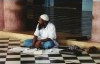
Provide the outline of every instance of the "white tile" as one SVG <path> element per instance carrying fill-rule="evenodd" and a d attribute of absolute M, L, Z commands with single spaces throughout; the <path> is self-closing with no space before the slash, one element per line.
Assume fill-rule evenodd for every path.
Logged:
<path fill-rule="evenodd" d="M 97 64 L 95 63 L 80 63 L 83 64 Z"/>
<path fill-rule="evenodd" d="M 13 38 L 9 38 L 9 40 L 17 40 L 19 39 Z"/>
<path fill-rule="evenodd" d="M 18 47 L 18 45 L 13 45 L 15 46 L 8 46 L 8 48 L 11 48 Z"/>
<path fill-rule="evenodd" d="M 0 50 L 7 51 L 9 49 L 7 48 L 0 48 Z"/>
<path fill-rule="evenodd" d="M 6 61 L 6 58 L 0 58 L 0 61 Z"/>
<path fill-rule="evenodd" d="M 0 53 L 0 57 L 2 55 L 7 55 L 7 53 Z"/>
<path fill-rule="evenodd" d="M 24 57 L 26 58 L 21 58 L 21 61 L 27 61 L 32 60 L 32 61 L 36 59 L 33 57 Z"/>
<path fill-rule="evenodd" d="M 47 54 L 44 54 L 40 55 L 33 55 L 36 57 L 48 57 L 48 55 Z"/>
<path fill-rule="evenodd" d="M 63 57 L 49 57 L 49 60 L 64 60 Z"/>
<path fill-rule="evenodd" d="M 93 61 L 97 62 L 95 63 L 100 63 L 100 59 L 97 59 Z"/>
<path fill-rule="evenodd" d="M 88 54 L 92 57 L 100 57 L 100 54 Z"/>
<path fill-rule="evenodd" d="M 0 44 L 0 46 L 8 46 L 8 44 Z"/>
<path fill-rule="evenodd" d="M 9 42 L 9 40 L 0 40 L 0 42 Z"/>
<path fill-rule="evenodd" d="M 9 44 L 20 44 L 20 41 L 10 41 Z"/>
<path fill-rule="evenodd" d="M 6 61 L 6 63 L 4 64 L 20 64 L 20 61 Z"/>
<path fill-rule="evenodd" d="M 35 60 L 36 63 L 50 63 L 50 61 L 48 60 Z"/>
<path fill-rule="evenodd" d="M 80 61 L 78 60 L 65 60 L 65 63 L 80 63 Z"/>
<path fill-rule="evenodd" d="M 55 48 L 51 48 L 53 49 L 49 49 L 43 50 L 43 54 L 59 54 L 59 51 L 62 49 Z"/>
<path fill-rule="evenodd" d="M 62 54 L 62 57 L 75 57 L 77 56 L 73 55 Z"/>
<path fill-rule="evenodd" d="M 20 58 L 20 55 L 7 55 L 7 58 Z"/>
<path fill-rule="evenodd" d="M 92 58 L 90 57 L 85 57 L 87 56 L 83 57 L 85 56 L 81 57 L 76 57 L 80 60 L 92 60 Z"/>
<path fill-rule="evenodd" d="M 89 54 L 85 51 L 83 51 L 82 54 Z"/>

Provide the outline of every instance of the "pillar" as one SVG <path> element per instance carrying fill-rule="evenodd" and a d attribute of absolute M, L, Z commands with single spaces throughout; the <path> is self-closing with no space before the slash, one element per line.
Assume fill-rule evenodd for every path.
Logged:
<path fill-rule="evenodd" d="M 19 4 L 18 5 L 18 0 L 4 0 L 4 24 L 5 26 L 4 31 L 20 31 L 22 26 L 21 22 L 21 18 L 20 14 L 21 8 Z"/>
<path fill-rule="evenodd" d="M 100 0 L 94 0 L 93 5 L 93 15 L 92 28 L 92 35 L 91 40 L 96 42 L 100 42 Z"/>

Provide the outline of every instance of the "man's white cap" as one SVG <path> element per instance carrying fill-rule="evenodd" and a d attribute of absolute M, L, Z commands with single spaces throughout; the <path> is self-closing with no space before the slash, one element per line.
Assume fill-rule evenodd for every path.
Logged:
<path fill-rule="evenodd" d="M 47 14 L 43 14 L 39 17 L 42 19 L 46 21 L 49 21 L 49 18 Z"/>

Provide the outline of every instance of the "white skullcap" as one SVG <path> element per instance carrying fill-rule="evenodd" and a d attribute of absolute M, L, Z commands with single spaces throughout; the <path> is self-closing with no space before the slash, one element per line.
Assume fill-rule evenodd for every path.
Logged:
<path fill-rule="evenodd" d="M 43 14 L 39 17 L 42 19 L 46 21 L 49 21 L 49 18 L 47 14 Z"/>

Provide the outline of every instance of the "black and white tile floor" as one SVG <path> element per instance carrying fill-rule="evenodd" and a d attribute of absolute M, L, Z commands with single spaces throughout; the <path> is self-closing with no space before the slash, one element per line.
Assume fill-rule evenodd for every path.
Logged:
<path fill-rule="evenodd" d="M 87 52 L 83 52 L 83 54 L 79 56 L 74 55 L 60 54 L 59 53 L 55 54 L 51 54 L 37 55 L 28 55 L 20 53 L 10 53 L 8 52 L 8 48 L 15 47 L 16 46 L 20 46 L 20 40 L 16 40 L 5 38 L 7 39 L 0 39 L 0 64 L 100 64 L 100 53 L 90 53 L 88 54 Z"/>

